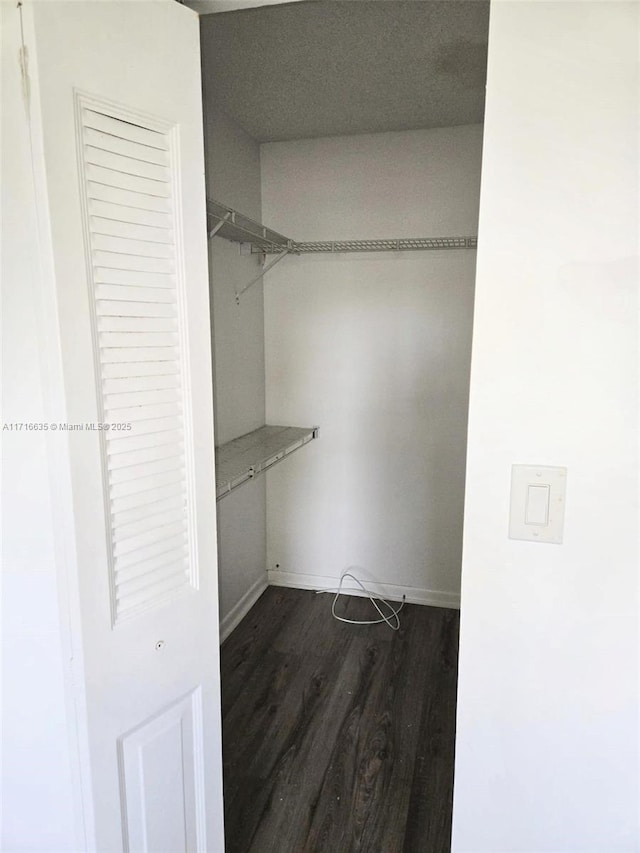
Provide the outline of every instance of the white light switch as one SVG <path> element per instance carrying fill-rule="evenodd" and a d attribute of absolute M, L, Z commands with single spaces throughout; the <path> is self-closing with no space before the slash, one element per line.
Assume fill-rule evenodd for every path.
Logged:
<path fill-rule="evenodd" d="M 529 484 L 527 491 L 525 522 L 529 524 L 544 526 L 548 525 L 549 515 L 549 507 L 550 487 L 548 484 L 540 485 L 533 485 Z"/>
<path fill-rule="evenodd" d="M 561 544 L 563 534 L 566 479 L 567 470 L 563 467 L 516 465 L 512 467 L 509 536 L 513 539 Z"/>

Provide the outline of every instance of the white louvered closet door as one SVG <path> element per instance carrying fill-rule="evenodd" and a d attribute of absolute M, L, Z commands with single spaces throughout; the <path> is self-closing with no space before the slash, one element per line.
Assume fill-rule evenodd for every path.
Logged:
<path fill-rule="evenodd" d="M 35 163 L 44 168 L 41 243 L 50 241 L 56 320 L 65 393 L 55 420 L 72 425 L 51 437 L 68 451 L 73 508 L 66 555 L 74 673 L 69 685 L 70 738 L 75 741 L 86 848 L 102 851 L 223 852 L 216 531 L 211 362 L 198 16 L 173 0 L 33 3 L 25 0 L 25 14 Z"/>
<path fill-rule="evenodd" d="M 193 481 L 186 454 L 190 426 L 183 391 L 188 380 L 187 333 L 180 291 L 185 287 L 181 279 L 180 247 L 176 230 L 175 135 L 170 127 L 122 112 L 109 105 L 79 95 L 77 109 L 83 172 L 82 186 L 89 261 L 92 277 L 96 365 L 100 389 L 101 419 L 109 429 L 101 432 L 105 477 L 108 490 L 107 516 L 109 524 L 112 619 L 116 623 L 177 594 L 184 585 L 197 586 L 191 509 Z"/>

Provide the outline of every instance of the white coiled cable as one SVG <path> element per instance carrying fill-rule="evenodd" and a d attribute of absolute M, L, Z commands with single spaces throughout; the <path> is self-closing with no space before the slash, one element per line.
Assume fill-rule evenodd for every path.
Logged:
<path fill-rule="evenodd" d="M 404 606 L 406 597 L 403 595 L 401 605 L 396 609 L 385 599 L 373 595 L 362 583 L 358 578 L 347 570 L 341 574 L 339 583 L 332 603 L 332 607 L 331 611 L 334 618 L 339 621 L 349 624 L 358 625 L 371 625 L 385 623 L 394 631 L 398 631 L 400 627 L 400 623 L 399 614 Z M 338 615 L 335 608 L 340 595 L 345 594 L 342 589 L 344 581 L 347 577 L 351 578 L 361 589 L 365 593 L 379 614 L 381 618 L 373 620 L 352 620 Z M 389 609 L 390 613 L 386 615 L 382 610 L 379 603 L 384 605 Z M 318 590 L 317 593 L 334 591 L 334 588 Z"/>

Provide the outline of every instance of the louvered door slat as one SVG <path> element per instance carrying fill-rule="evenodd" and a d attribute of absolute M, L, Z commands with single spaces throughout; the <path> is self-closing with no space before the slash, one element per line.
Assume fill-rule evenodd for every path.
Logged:
<path fill-rule="evenodd" d="M 126 213 L 128 208 L 134 208 L 139 210 L 167 214 L 172 214 L 171 200 L 169 198 L 150 195 L 108 184 L 97 181 L 89 181 L 87 187 L 88 198 L 123 206 L 123 217 Z"/>
<path fill-rule="evenodd" d="M 176 346 L 178 343 L 178 337 L 177 332 L 132 331 L 127 331 L 103 332 L 99 334 L 100 346 L 107 348 L 148 347 L 155 347 Z"/>
<path fill-rule="evenodd" d="M 174 258 L 174 248 L 171 243 L 135 239 L 132 232 L 130 237 L 108 235 L 101 232 L 94 234 L 93 247 L 104 251 L 126 255 L 131 255 L 148 258 Z"/>
<path fill-rule="evenodd" d="M 172 245 L 172 235 L 169 228 L 156 227 L 145 224 L 139 224 L 97 216 L 92 216 L 90 222 L 92 230 L 96 235 L 102 235 L 125 238 L 129 240 L 137 240 Z"/>
<path fill-rule="evenodd" d="M 103 358 L 105 363 L 130 362 L 141 362 L 152 361 L 156 362 L 173 361 L 180 355 L 177 347 L 144 347 L 140 348 L 136 347 L 126 348 L 103 348 Z"/>
<path fill-rule="evenodd" d="M 179 373 L 179 368 L 174 362 L 138 362 L 136 363 L 115 363 L 107 365 L 105 364 L 103 368 L 103 376 L 105 379 L 110 378 L 116 378 L 142 376 L 163 375 L 170 373 Z"/>
<path fill-rule="evenodd" d="M 155 502 L 173 497 L 181 493 L 170 483 L 162 487 L 155 488 L 152 496 L 145 492 L 114 499 L 111 500 L 110 507 L 112 515 L 112 519 L 117 517 L 121 513 L 133 510 L 141 510 Z"/>
<path fill-rule="evenodd" d="M 96 266 L 101 266 L 106 268 L 127 270 L 131 272 L 142 272 L 172 274 L 175 272 L 174 266 L 171 260 L 139 255 L 126 254 L 121 252 L 101 250 L 98 248 L 93 253 L 93 261 Z"/>
<path fill-rule="evenodd" d="M 139 564 L 146 560 L 163 555 L 174 549 L 178 548 L 185 547 L 187 541 L 185 533 L 181 533 L 177 535 L 168 536 L 164 539 L 153 544 L 128 553 L 120 557 L 115 558 L 116 574 L 120 569 L 129 568 Z"/>
<path fill-rule="evenodd" d="M 126 525 L 169 510 L 177 508 L 184 509 L 184 500 L 182 495 L 173 495 L 169 497 L 158 501 L 146 503 L 142 506 L 112 514 L 112 522 L 114 526 Z"/>
<path fill-rule="evenodd" d="M 127 377 L 104 379 L 102 385 L 104 394 L 109 395 L 121 393 L 147 391 L 180 387 L 180 377 L 174 374 L 160 374 L 162 375 L 138 377 Z"/>
<path fill-rule="evenodd" d="M 147 272 L 139 270 L 135 271 L 118 269 L 111 267 L 95 267 L 94 280 L 97 283 L 101 283 L 114 285 L 118 284 L 141 288 L 149 287 L 152 288 L 169 288 L 174 289 L 176 285 L 175 276 L 167 273 Z"/>
<path fill-rule="evenodd" d="M 147 462 L 154 462 L 163 459 L 172 458 L 175 454 L 175 443 L 168 443 L 168 444 L 151 447 L 113 454 L 109 461 L 111 468 L 115 471 L 120 469 L 124 469 Z"/>
<path fill-rule="evenodd" d="M 128 465 L 135 465 L 141 462 L 150 461 L 172 455 L 171 448 L 181 446 L 172 437 L 175 433 L 175 421 L 171 418 L 165 418 L 162 425 L 164 429 L 148 429 L 145 434 L 147 439 L 142 447 L 133 447 L 116 440 L 109 442 L 107 446 L 107 453 L 115 458 L 109 460 L 109 464 L 116 468 L 124 468 Z M 139 427 L 147 427 L 147 422 L 139 422 Z M 135 435 L 135 441 L 139 441 L 144 436 Z M 150 436 L 159 436 L 151 440 Z"/>
<path fill-rule="evenodd" d="M 85 148 L 85 157 L 87 163 L 107 168 L 136 177 L 142 177 L 165 182 L 170 181 L 170 172 L 167 166 L 155 164 L 139 158 L 132 157 L 87 144 Z"/>
<path fill-rule="evenodd" d="M 180 547 L 171 550 L 165 553 L 160 557 L 154 557 L 136 564 L 128 568 L 122 568 L 119 573 L 119 583 L 120 589 L 126 583 L 132 580 L 143 577 L 153 572 L 159 572 L 164 570 L 168 566 L 176 567 L 181 566 L 186 568 L 187 564 L 187 553 L 185 547 Z"/>
<path fill-rule="evenodd" d="M 143 548 L 166 540 L 169 536 L 176 535 L 186 532 L 186 521 L 183 519 L 174 523 L 159 527 L 143 533 L 125 538 L 120 534 L 114 550 L 116 559 L 121 556 L 129 555 Z"/>
<path fill-rule="evenodd" d="M 119 533 L 123 540 L 168 525 L 173 524 L 179 521 L 184 521 L 184 507 L 175 507 L 164 511 L 125 525 L 118 526 Z"/>
<path fill-rule="evenodd" d="M 139 464 L 114 468 L 111 473 L 111 481 L 114 485 L 118 484 L 135 483 L 141 482 L 141 478 L 166 472 L 183 467 L 185 463 L 184 456 L 173 454 L 154 460 Z"/>
<path fill-rule="evenodd" d="M 138 177 L 112 169 L 87 163 L 85 168 L 87 177 L 91 182 L 135 193 L 141 195 L 167 199 L 170 194 L 170 186 L 166 181 L 151 179 L 143 177 Z"/>
<path fill-rule="evenodd" d="M 181 483 L 185 474 L 184 467 L 177 461 L 172 470 L 148 476 L 140 476 L 133 481 L 121 482 L 113 482 L 110 488 L 110 496 L 114 499 L 144 492 L 152 492 L 157 487 L 167 485 L 173 483 Z M 153 499 L 153 493 L 148 497 Z"/>
<path fill-rule="evenodd" d="M 169 213 L 118 204 L 108 201 L 102 201 L 97 198 L 88 198 L 88 211 L 91 215 L 115 222 L 153 227 L 172 229 L 173 225 L 172 217 Z"/>
<path fill-rule="evenodd" d="M 94 128 L 105 132 L 117 138 L 137 142 L 155 148 L 166 151 L 171 148 L 167 134 L 129 121 L 123 121 L 105 112 L 86 108 L 82 110 L 82 122 L 83 128 Z"/>
<path fill-rule="evenodd" d="M 113 432 L 108 434 L 106 450 L 109 455 L 169 444 L 174 444 L 180 441 L 181 433 L 179 426 L 171 414 L 161 418 L 151 418 L 136 424 L 135 435 L 130 435 L 133 430 L 133 422 L 131 432 Z"/>
<path fill-rule="evenodd" d="M 132 470 L 145 463 L 145 470 L 151 473 L 156 473 L 162 470 L 167 470 L 172 466 L 168 461 L 175 459 L 175 448 L 172 444 L 158 447 L 121 454 L 116 454 L 110 461 L 113 472 L 112 482 L 120 482 L 130 479 Z"/>
<path fill-rule="evenodd" d="M 173 304 L 177 300 L 174 288 L 160 288 L 148 286 L 141 287 L 137 285 L 97 283 L 96 288 L 96 299 L 101 300 L 112 300 L 116 303 L 122 301 L 148 303 Z"/>
<path fill-rule="evenodd" d="M 177 561 L 155 569 L 152 574 L 144 574 L 130 580 L 119 582 L 117 588 L 117 595 L 120 597 L 128 597 L 146 588 L 150 585 L 166 581 L 184 575 L 186 568 L 185 562 Z"/>
<path fill-rule="evenodd" d="M 158 389 L 157 387 L 151 390 L 132 392 L 128 392 L 117 394 L 105 394 L 105 408 L 108 410 L 116 410 L 120 408 L 141 407 L 145 407 L 149 404 L 153 404 L 179 402 L 181 393 L 180 388 L 170 388 Z"/>
<path fill-rule="evenodd" d="M 117 596 L 118 609 L 122 614 L 145 605 L 147 601 L 162 598 L 176 589 L 182 587 L 187 580 L 187 574 L 182 572 L 174 578 L 151 583 L 141 590 L 136 592 L 130 592 L 125 594 L 118 591 Z"/>
<path fill-rule="evenodd" d="M 104 363 L 116 363 L 120 362 L 129 363 L 153 361 L 154 363 L 172 361 L 176 358 L 179 349 L 175 346 L 169 345 L 163 346 L 135 346 L 103 347 Z"/>
<path fill-rule="evenodd" d="M 84 134 L 84 142 L 89 146 L 113 153 L 120 154 L 148 163 L 165 166 L 169 166 L 169 157 L 167 151 L 129 140 L 118 137 L 90 127 L 85 127 Z"/>
<path fill-rule="evenodd" d="M 98 319 L 97 327 L 99 332 L 107 331 L 138 332 L 144 331 L 149 332 L 178 332 L 178 327 L 176 318 L 145 318 L 114 316 L 105 316 Z"/>
<path fill-rule="evenodd" d="M 188 565 L 185 548 L 177 548 L 161 558 L 154 557 L 128 569 L 121 569 L 120 574 L 122 581 L 120 589 L 126 589 L 125 585 L 133 581 L 138 581 L 136 588 L 140 588 L 148 583 L 150 574 L 160 578 L 175 574 L 180 571 L 185 571 Z"/>
<path fill-rule="evenodd" d="M 110 300 L 101 301 L 97 306 L 101 316 L 158 317 L 176 317 L 176 311 L 172 304 L 168 303 L 157 303 L 133 302 Z"/>
<path fill-rule="evenodd" d="M 113 487 L 120 486 L 131 487 L 131 494 L 139 491 L 138 486 L 144 485 L 148 477 L 170 474 L 175 471 L 184 468 L 185 462 L 184 455 L 171 455 L 166 457 L 141 464 L 114 469 L 111 474 L 111 480 Z"/>
<path fill-rule="evenodd" d="M 174 416 L 169 416 L 147 419 L 136 424 L 135 435 L 131 435 L 132 430 L 127 432 L 117 431 L 109 432 L 106 438 L 106 450 L 108 455 L 115 455 L 130 451 L 173 443 L 180 440 L 181 433 L 177 430 L 181 425 Z"/>
<path fill-rule="evenodd" d="M 179 290 L 182 285 L 175 227 L 175 182 L 172 132 L 130 117 L 122 118 L 109 109 L 88 101 L 78 112 L 81 130 L 87 242 L 96 330 L 95 342 L 96 358 L 101 378 L 101 404 L 104 420 L 115 428 L 101 433 L 106 481 L 110 543 L 112 607 L 114 621 L 150 607 L 186 586 L 197 584 L 192 546 L 192 473 L 187 463 L 183 377 L 186 370 Z"/>
<path fill-rule="evenodd" d="M 180 404 L 170 403 L 163 403 L 161 404 L 149 404 L 144 407 L 128 407 L 117 409 L 109 410 L 109 414 L 112 421 L 131 423 L 132 427 L 130 432 L 135 436 L 143 437 L 147 420 L 153 420 L 170 417 L 179 418 L 183 409 Z M 145 438 L 144 446 L 150 446 L 151 442 L 147 442 Z"/>

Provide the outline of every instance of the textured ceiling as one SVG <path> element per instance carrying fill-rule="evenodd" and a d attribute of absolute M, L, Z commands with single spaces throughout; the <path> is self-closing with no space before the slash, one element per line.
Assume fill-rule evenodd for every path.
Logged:
<path fill-rule="evenodd" d="M 207 98 L 211 99 L 259 142 L 337 135 L 450 126 L 483 122 L 489 4 L 483 0 L 335 0 L 328 2 L 304 2 L 206 15 L 201 18 L 203 60 Z"/>

